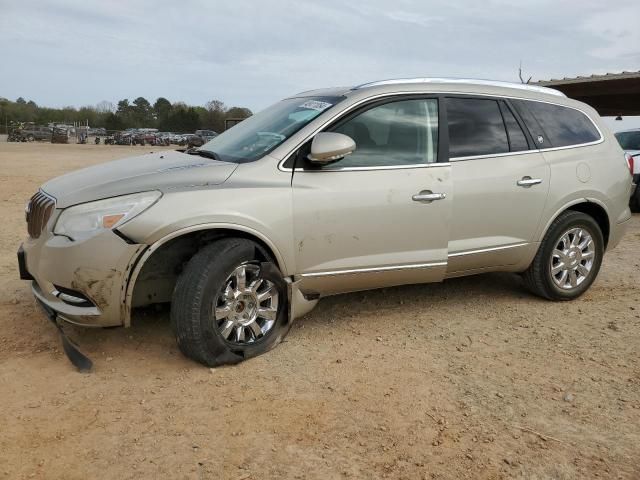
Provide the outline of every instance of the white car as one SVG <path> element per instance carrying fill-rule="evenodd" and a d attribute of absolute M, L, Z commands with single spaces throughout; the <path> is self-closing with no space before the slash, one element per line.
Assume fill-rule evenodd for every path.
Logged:
<path fill-rule="evenodd" d="M 640 212 L 640 129 L 632 129 L 615 133 L 615 136 L 627 155 L 627 160 L 633 172 L 633 181 L 636 186 L 633 190 L 630 201 L 631 210 L 635 212 Z"/>

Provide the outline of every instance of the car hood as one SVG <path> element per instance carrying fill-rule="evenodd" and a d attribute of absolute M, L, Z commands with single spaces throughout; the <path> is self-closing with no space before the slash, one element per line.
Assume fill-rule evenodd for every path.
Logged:
<path fill-rule="evenodd" d="M 165 192 L 169 190 L 198 186 L 219 185 L 226 181 L 236 168 L 237 164 L 218 161 L 202 157 L 170 150 L 121 159 L 78 170 L 50 180 L 42 186 L 43 191 L 55 198 L 57 207 L 62 208 L 95 200 L 144 191 L 157 190 Z"/>

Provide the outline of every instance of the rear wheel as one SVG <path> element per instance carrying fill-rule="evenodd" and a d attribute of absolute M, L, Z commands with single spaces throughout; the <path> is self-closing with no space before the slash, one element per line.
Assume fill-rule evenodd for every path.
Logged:
<path fill-rule="evenodd" d="M 552 300 L 571 300 L 580 296 L 588 289 L 595 279 L 599 271 L 604 251 L 604 241 L 600 227 L 593 218 L 583 213 L 575 211 L 568 211 L 561 214 L 551 225 L 530 267 L 523 275 L 526 284 L 531 291 L 537 295 Z"/>
<path fill-rule="evenodd" d="M 174 289 L 171 311 L 171 322 L 180 349 L 187 356 L 208 366 L 237 363 L 265 352 L 277 345 L 285 336 L 289 328 L 287 317 L 287 288 L 280 272 L 273 262 L 263 260 L 265 256 L 258 245 L 246 239 L 227 238 L 219 240 L 204 247 L 188 262 Z"/>

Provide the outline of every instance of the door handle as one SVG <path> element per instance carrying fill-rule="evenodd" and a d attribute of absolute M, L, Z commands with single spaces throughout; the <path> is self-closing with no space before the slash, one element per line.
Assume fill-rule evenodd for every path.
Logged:
<path fill-rule="evenodd" d="M 429 190 L 424 190 L 412 196 L 412 200 L 418 202 L 427 203 L 431 203 L 432 201 L 441 200 L 446 198 L 446 193 L 434 193 Z"/>
<path fill-rule="evenodd" d="M 524 176 L 521 180 L 517 181 L 517 185 L 525 188 L 540 184 L 542 183 L 542 179 L 535 179 L 528 176 Z"/>

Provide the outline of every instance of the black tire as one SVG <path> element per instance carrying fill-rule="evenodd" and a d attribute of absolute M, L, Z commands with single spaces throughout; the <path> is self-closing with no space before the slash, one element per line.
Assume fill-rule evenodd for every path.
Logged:
<path fill-rule="evenodd" d="M 210 367 L 226 364 L 235 364 L 247 359 L 264 353 L 274 347 L 285 337 L 289 331 L 287 285 L 275 264 L 258 245 L 247 239 L 225 238 L 206 245 L 191 258 L 178 280 L 174 289 L 171 308 L 171 323 L 179 348 L 185 356 Z M 252 343 L 246 343 L 241 345 L 228 342 L 221 334 L 213 317 L 218 295 L 225 282 L 238 266 L 248 263 L 259 265 L 259 277 L 268 280 L 275 285 L 280 299 L 274 324 L 266 334 Z"/>
<path fill-rule="evenodd" d="M 635 186 L 635 190 L 633 194 L 630 199 L 630 208 L 632 212 L 636 213 L 640 212 L 640 184 Z"/>
<path fill-rule="evenodd" d="M 553 221 L 546 234 L 531 265 L 523 274 L 524 283 L 530 291 L 536 295 L 550 300 L 559 301 L 572 300 L 582 295 L 591 285 L 597 276 L 600 268 L 604 252 L 604 241 L 602 232 L 598 224 L 592 217 L 581 212 L 568 210 L 562 213 Z M 594 258 L 592 267 L 588 275 L 578 286 L 568 290 L 560 288 L 554 281 L 551 274 L 550 261 L 552 253 L 563 234 L 572 228 L 583 228 L 590 234 L 594 244 Z"/>

